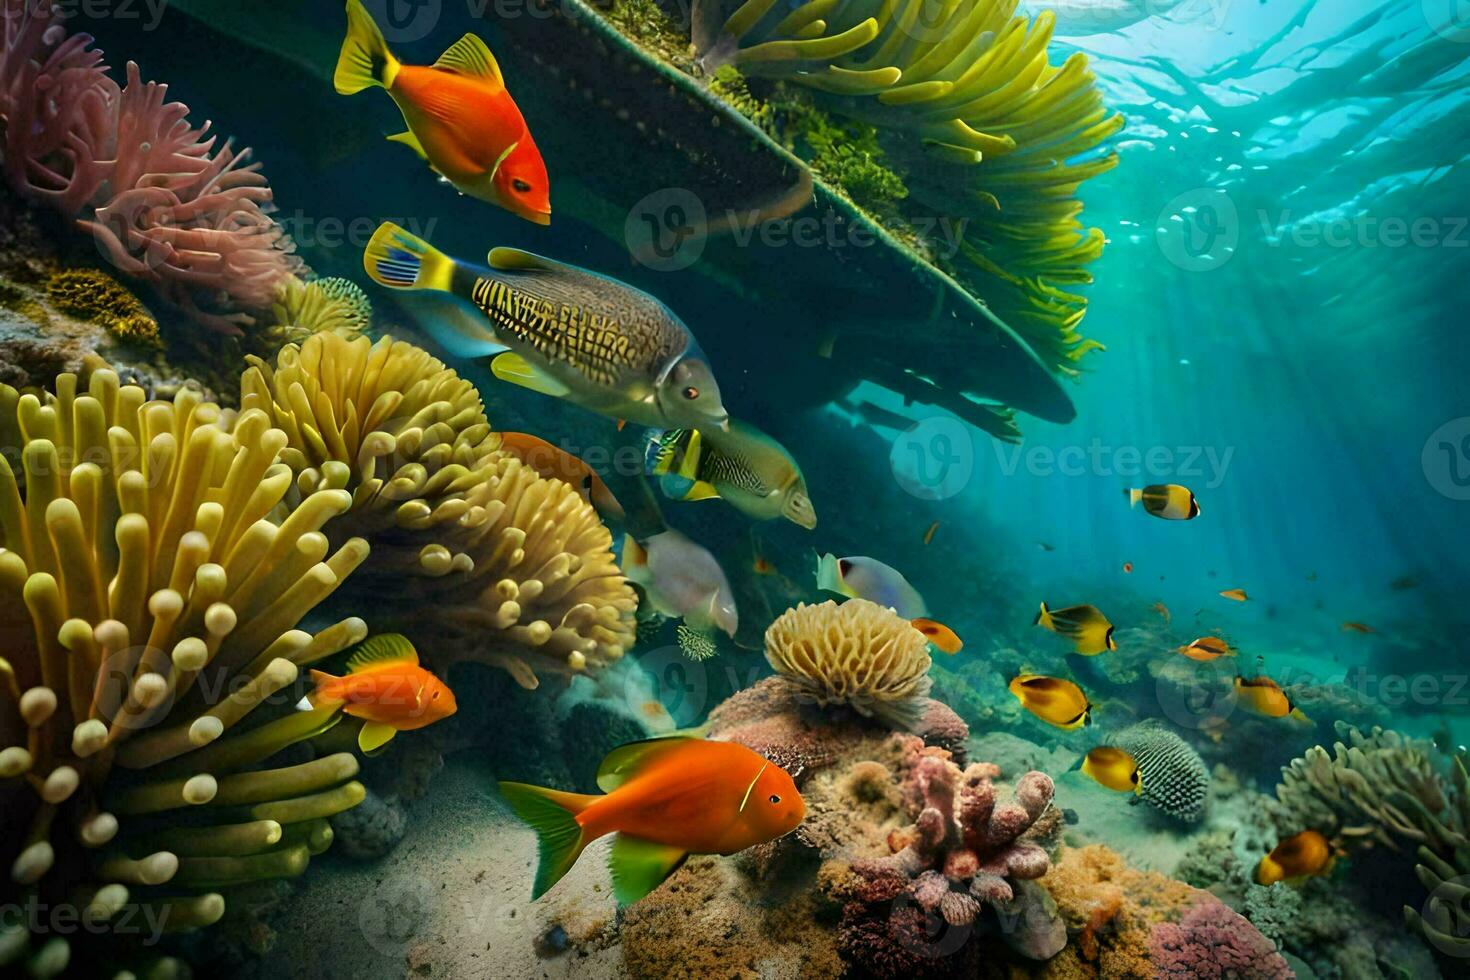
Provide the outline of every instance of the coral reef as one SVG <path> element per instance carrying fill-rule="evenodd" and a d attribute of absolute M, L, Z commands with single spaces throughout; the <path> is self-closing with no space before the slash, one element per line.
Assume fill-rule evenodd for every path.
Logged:
<path fill-rule="evenodd" d="M 928 643 L 925 637 L 892 611 L 860 598 L 839 604 L 832 600 L 816 605 L 800 604 L 777 617 L 765 634 L 766 659 L 779 674 L 793 681 L 818 705 L 845 704 L 861 714 L 881 718 L 896 726 L 912 729 L 919 725 L 930 687 Z"/>
<path fill-rule="evenodd" d="M 1203 815 L 1209 795 L 1210 773 L 1200 756 L 1186 742 L 1154 718 L 1119 732 L 1111 741 L 1117 747 L 1131 754 L 1140 769 L 1142 799 L 1150 805 L 1174 818 L 1187 823 L 1198 821 Z"/>
<path fill-rule="evenodd" d="M 216 149 L 216 138 L 189 124 L 187 106 L 165 102 L 165 85 L 143 81 L 136 63 L 127 64 L 126 84 L 120 87 L 109 75 L 88 35 L 66 33 L 60 9 L 48 0 L 4 0 L 5 37 L 0 52 L 0 116 L 4 121 L 4 175 L 9 184 L 27 200 L 52 206 L 93 237 L 104 256 L 123 273 L 151 284 L 164 299 L 189 312 L 200 324 L 233 335 L 272 305 L 284 280 L 303 269 L 284 230 L 270 218 L 272 191 L 245 149 L 237 152 L 228 141 Z"/>
<path fill-rule="evenodd" d="M 285 279 L 271 311 L 275 326 L 268 331 L 268 336 L 278 347 L 287 343 L 303 343 L 315 333 L 333 333 L 350 340 L 368 331 L 372 320 L 372 305 L 365 292 L 351 280 L 338 277 L 319 278 L 309 282 L 293 277 Z"/>
<path fill-rule="evenodd" d="M 1079 185 L 1116 165 L 1117 155 L 1088 155 L 1123 127 L 1123 118 L 1105 108 L 1084 54 L 1075 52 L 1062 66 L 1051 66 L 1047 51 L 1055 18 L 1049 10 L 1028 21 L 1008 0 L 967 0 L 932 10 L 921 0 L 889 4 L 816 0 L 778 8 L 773 0 L 747 0 L 721 22 L 719 0 L 696 3 L 694 42 L 707 70 L 731 63 L 741 72 L 818 90 L 834 111 L 874 126 L 913 206 L 965 222 L 959 277 L 1030 343 L 1053 370 L 1076 374 L 1075 362 L 1100 345 L 1077 334 L 1087 300 L 1071 290 L 1092 280 L 1085 267 L 1102 253 L 1103 233 L 1080 224 Z"/>
<path fill-rule="evenodd" d="M 83 269 L 70 269 L 57 272 L 47 281 L 47 293 L 56 307 L 65 312 L 103 325 L 119 340 L 156 345 L 160 343 L 157 322 L 136 297 L 104 273 Z"/>
<path fill-rule="evenodd" d="M 1164 923 L 1155 927 L 1149 941 L 1149 950 L 1156 977 L 1186 980 L 1223 980 L 1246 977 L 1256 980 L 1292 980 L 1295 975 L 1276 951 L 1274 945 L 1246 920 L 1222 903 L 1212 900 L 1199 903 L 1184 914 L 1178 923 Z"/>
<path fill-rule="evenodd" d="M 281 459 L 294 470 L 299 493 L 335 488 L 350 493 L 351 507 L 327 529 L 337 539 L 354 534 L 373 542 L 375 563 L 352 583 L 353 594 L 371 602 L 384 623 L 413 635 L 427 606 L 435 608 L 434 662 L 471 658 L 505 668 L 527 689 L 538 685 L 537 670 L 568 674 L 598 669 L 618 659 L 633 642 L 636 597 L 612 558 L 610 533 L 572 485 L 543 477 L 514 457 L 500 452 L 474 386 L 417 347 L 385 337 L 376 342 L 319 332 L 301 345 L 282 348 L 273 367 L 256 357 L 242 379 L 242 409 L 262 409 L 290 437 Z"/>
<path fill-rule="evenodd" d="M 363 798 L 356 757 L 349 752 L 277 761 L 283 750 L 318 735 L 339 719 L 334 709 L 296 712 L 277 695 L 295 682 L 301 669 L 358 641 L 367 633 L 362 619 L 348 618 L 311 635 L 295 627 L 365 560 L 368 544 L 353 538 L 332 552 L 321 527 L 351 504 L 347 493 L 329 489 L 307 495 L 278 525 L 265 518 L 285 497 L 293 476 L 277 459 L 287 440 L 262 411 L 225 412 L 185 389 L 171 402 L 147 402 L 141 388 L 121 386 L 111 370 L 95 370 L 82 388 L 74 374 L 56 378 L 56 393 L 40 397 L 0 385 L 0 436 L 9 465 L 0 466 L 0 647 L 0 827 L 3 831 L 3 902 L 69 904 L 100 925 L 127 908 L 146 909 L 171 932 L 212 924 L 225 912 L 224 890 L 257 880 L 298 875 L 333 839 L 327 819 Z M 90 933 L 88 947 L 69 949 L 65 935 L 40 936 L 41 948 L 29 953 L 25 936 L 7 928 L 3 959 L 43 977 L 62 971 L 72 956 L 105 957 L 106 941 Z"/>

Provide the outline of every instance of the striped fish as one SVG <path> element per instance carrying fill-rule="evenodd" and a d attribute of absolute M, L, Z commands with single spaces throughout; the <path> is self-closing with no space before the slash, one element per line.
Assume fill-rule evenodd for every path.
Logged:
<path fill-rule="evenodd" d="M 768 520 L 784 517 L 805 528 L 815 528 L 816 517 L 801 470 L 792 456 L 774 439 L 750 425 L 732 419 L 728 431 L 681 429 L 651 432 L 646 446 L 645 461 L 648 474 L 658 477 L 661 490 L 672 499 L 689 501 L 720 497 L 754 520 Z"/>

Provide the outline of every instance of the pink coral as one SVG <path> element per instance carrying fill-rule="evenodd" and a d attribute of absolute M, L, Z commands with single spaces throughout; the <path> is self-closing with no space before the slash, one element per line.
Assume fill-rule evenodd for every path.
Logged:
<path fill-rule="evenodd" d="M 1149 939 L 1150 954 L 1157 977 L 1196 980 L 1289 980 L 1295 975 L 1270 941 L 1245 919 L 1217 900 L 1205 900 L 1188 910 L 1178 923 L 1161 923 L 1154 928 Z"/>
<path fill-rule="evenodd" d="M 272 194 L 256 164 L 246 164 L 249 150 L 236 152 L 228 141 L 217 149 L 208 125 L 191 128 L 184 104 L 164 102 L 166 86 L 142 81 L 136 64 L 129 62 L 125 88 L 111 78 L 89 35 L 66 33 L 59 11 L 47 0 L 4 0 L 4 43 L 0 50 L 0 116 L 4 121 L 4 173 L 12 188 L 29 200 L 45 203 L 74 218 L 118 269 L 152 284 L 162 297 L 213 329 L 235 334 L 251 319 L 245 311 L 269 309 L 284 279 L 303 269 L 284 230 L 270 218 Z"/>

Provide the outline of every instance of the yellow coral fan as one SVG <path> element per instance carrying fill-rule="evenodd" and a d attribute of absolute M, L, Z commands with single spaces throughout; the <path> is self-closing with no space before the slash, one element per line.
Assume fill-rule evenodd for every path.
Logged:
<path fill-rule="evenodd" d="M 324 278 L 305 282 L 293 276 L 283 280 L 278 298 L 271 311 L 276 325 L 272 334 L 282 342 L 302 342 L 315 333 L 330 332 L 351 339 L 367 331 L 371 324 L 372 310 L 370 301 L 362 289 L 350 280 L 337 277 Z"/>
<path fill-rule="evenodd" d="M 120 340 L 157 346 L 160 342 L 158 324 L 138 299 L 128 290 L 102 271 L 84 269 L 58 271 L 47 282 L 48 296 L 57 309 L 76 317 L 101 325 Z"/>
<path fill-rule="evenodd" d="M 928 673 L 931 664 L 926 637 L 890 610 L 864 599 L 852 599 L 839 605 L 832 600 L 818 605 L 801 604 L 777 617 L 765 634 L 766 659 L 776 671 L 798 683 L 819 705 L 846 704 L 865 715 L 881 717 L 902 727 L 913 727 L 932 683 Z"/>
<path fill-rule="evenodd" d="M 1033 20 L 1017 15 L 1018 0 L 808 0 L 790 9 L 771 0 L 747 0 L 710 36 L 694 38 L 707 67 L 731 61 L 744 73 L 780 78 L 837 96 L 834 109 L 878 127 L 886 149 L 903 168 L 911 202 L 965 222 L 960 278 L 1053 367 L 1068 374 L 1082 354 L 1101 346 L 1077 334 L 1087 301 L 1069 289 L 1092 281 L 1085 267 L 1102 253 L 1104 234 L 1080 223 L 1079 185 L 1117 165 L 1117 154 L 1088 155 L 1123 127 L 1124 119 L 1104 106 L 1085 55 L 1078 51 L 1057 67 L 1047 57 L 1056 16 L 1045 10 Z M 719 0 L 698 0 L 694 23 L 711 23 L 697 8 Z"/>
<path fill-rule="evenodd" d="M 537 686 L 536 669 L 568 674 L 599 668 L 616 659 L 633 643 L 636 597 L 612 558 L 610 533 L 572 485 L 543 477 L 499 449 L 473 385 L 415 346 L 385 337 L 375 343 L 319 333 L 300 346 L 284 347 L 274 368 L 255 358 L 242 380 L 242 407 L 268 411 L 291 439 L 283 457 L 297 472 L 300 492 L 331 488 L 351 491 L 352 510 L 330 526 L 332 535 L 359 534 L 374 543 L 375 561 L 352 585 L 384 616 L 410 634 L 427 607 L 435 610 L 437 659 L 476 659 L 504 667 L 526 688 Z"/>
<path fill-rule="evenodd" d="M 107 922 L 126 905 L 141 905 L 168 930 L 211 924 L 225 911 L 220 889 L 255 880 L 298 874 L 333 838 L 327 817 L 357 804 L 364 793 L 350 752 L 264 769 L 282 748 L 320 733 L 335 720 L 332 709 L 296 713 L 278 694 L 297 680 L 299 669 L 363 638 L 365 624 L 349 618 L 312 636 L 294 627 L 331 594 L 369 552 L 358 538 L 331 552 L 321 526 L 351 506 L 347 493 L 330 489 L 308 495 L 279 525 L 267 519 L 291 487 L 292 475 L 277 459 L 288 438 L 259 410 L 225 413 L 186 388 L 171 402 L 147 402 L 141 388 L 121 385 L 112 370 L 98 370 L 80 392 L 76 376 L 63 374 L 44 399 L 0 385 L 0 433 L 19 438 L 4 448 L 9 464 L 0 469 L 0 903 L 76 901 L 95 922 Z M 54 935 L 27 965 L 41 975 L 68 957 L 65 938 Z M 0 969 L 20 966 L 29 944 L 11 934 L 0 946 Z"/>

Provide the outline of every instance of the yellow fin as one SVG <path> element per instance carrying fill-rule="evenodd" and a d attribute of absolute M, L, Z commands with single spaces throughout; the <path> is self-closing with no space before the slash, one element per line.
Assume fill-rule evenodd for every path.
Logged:
<path fill-rule="evenodd" d="M 527 361 L 521 355 L 508 351 L 495 357 L 491 364 L 492 373 L 499 379 L 525 388 L 555 397 L 565 397 L 571 390 L 559 381 L 547 375 Z"/>
<path fill-rule="evenodd" d="M 428 160 L 427 154 L 416 136 L 410 131 L 406 131 L 386 137 L 387 141 L 398 142 L 411 148 L 421 159 Z"/>
<path fill-rule="evenodd" d="M 721 497 L 718 491 L 711 483 L 703 481 L 696 481 L 682 499 L 686 501 L 694 501 Z"/>
<path fill-rule="evenodd" d="M 466 33 L 463 37 L 446 50 L 433 65 L 437 68 L 449 69 L 466 75 L 490 79 L 503 86 L 504 82 L 501 71 L 493 55 L 483 40 L 473 33 Z"/>
<path fill-rule="evenodd" d="M 377 634 L 360 643 L 346 664 L 348 673 L 354 673 L 373 667 L 381 666 L 392 663 L 405 663 L 417 666 L 419 662 L 417 652 L 407 638 L 400 634 Z"/>
<path fill-rule="evenodd" d="M 573 272 L 578 270 L 551 259 L 518 249 L 502 246 L 491 249 L 487 256 L 487 261 L 491 268 L 502 270 L 560 272 Z"/>
<path fill-rule="evenodd" d="M 359 732 L 358 739 L 359 748 L 366 754 L 371 754 L 377 751 L 387 744 L 397 734 L 397 729 L 390 725 L 385 723 L 369 721 L 365 723 Z"/>
<path fill-rule="evenodd" d="M 687 735 L 675 734 L 633 742 L 619 747 L 608 754 L 599 767 L 596 777 L 597 786 L 605 793 L 611 793 L 659 755 L 686 742 L 696 740 Z"/>

